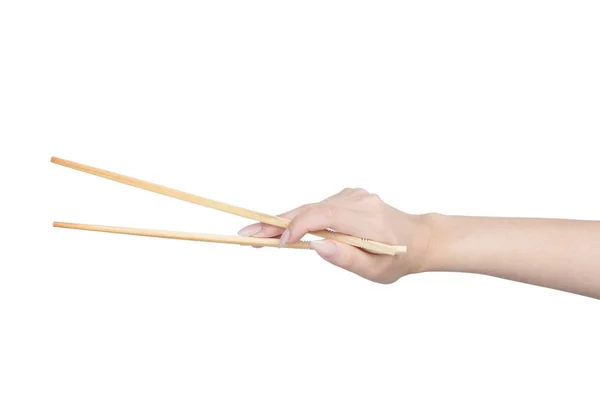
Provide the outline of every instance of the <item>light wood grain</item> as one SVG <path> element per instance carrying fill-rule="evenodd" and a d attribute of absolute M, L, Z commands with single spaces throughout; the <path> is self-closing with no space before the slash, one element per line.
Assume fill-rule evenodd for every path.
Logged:
<path fill-rule="evenodd" d="M 267 238 L 260 238 L 220 235 L 196 233 L 147 229 L 99 225 L 81 224 L 62 222 L 54 222 L 53 226 L 59 228 L 83 230 L 119 234 L 161 238 L 183 240 L 230 244 L 250 246 L 255 246 L 278 247 L 279 243 L 279 239 Z M 301 249 L 311 249 L 309 242 L 301 241 L 301 242 L 285 245 L 284 248 Z"/>
<path fill-rule="evenodd" d="M 59 158 L 52 157 L 51 162 L 63 166 L 118 182 L 124 184 L 203 206 L 264 223 L 284 228 L 288 227 L 290 220 L 278 216 L 274 216 L 214 200 L 142 180 Z M 378 254 L 394 255 L 397 253 L 407 252 L 407 247 L 390 245 L 366 239 L 327 230 L 310 232 L 310 234 L 324 238 L 331 239 L 358 247 L 373 253 Z"/>

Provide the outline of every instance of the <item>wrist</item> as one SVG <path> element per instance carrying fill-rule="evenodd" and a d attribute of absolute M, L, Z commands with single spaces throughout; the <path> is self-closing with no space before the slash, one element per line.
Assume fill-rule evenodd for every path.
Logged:
<path fill-rule="evenodd" d="M 440 235 L 442 234 L 444 224 L 450 216 L 437 213 L 426 213 L 428 214 L 416 215 L 417 223 L 413 237 L 408 250 L 411 255 L 412 273 L 418 273 L 439 270 L 437 263 L 440 257 L 439 250 Z"/>

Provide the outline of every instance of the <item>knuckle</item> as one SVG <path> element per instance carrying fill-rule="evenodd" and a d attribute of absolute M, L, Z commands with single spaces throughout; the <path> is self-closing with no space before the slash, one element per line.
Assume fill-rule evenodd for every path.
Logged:
<path fill-rule="evenodd" d="M 379 202 L 381 201 L 381 197 L 377 194 L 372 193 L 370 194 L 369 195 L 370 198 Z"/>
<path fill-rule="evenodd" d="M 379 195 L 375 194 L 369 194 L 364 197 L 364 201 L 369 204 L 375 205 L 380 204 L 383 202 Z"/>
<path fill-rule="evenodd" d="M 368 278 L 373 281 L 383 284 L 388 284 L 394 281 L 389 279 L 390 272 L 389 274 L 390 269 L 389 264 L 385 263 L 377 263 L 370 268 L 369 276 Z"/>
<path fill-rule="evenodd" d="M 341 267 L 347 270 L 353 270 L 355 265 L 355 259 L 352 255 L 348 254 L 345 254 L 339 263 Z"/>
<path fill-rule="evenodd" d="M 368 269 L 367 277 L 366 275 L 365 277 L 372 281 L 376 282 L 380 282 L 382 276 L 382 272 L 380 268 L 376 267 L 372 267 Z"/>
<path fill-rule="evenodd" d="M 362 188 L 354 188 L 348 187 L 341 191 L 343 192 L 340 192 L 347 195 L 345 196 L 353 196 L 351 197 L 366 195 L 364 194 L 368 194 L 367 190 L 366 190 Z"/>
<path fill-rule="evenodd" d="M 384 285 L 388 285 L 393 283 L 398 280 L 386 276 L 378 281 L 377 282 Z"/>

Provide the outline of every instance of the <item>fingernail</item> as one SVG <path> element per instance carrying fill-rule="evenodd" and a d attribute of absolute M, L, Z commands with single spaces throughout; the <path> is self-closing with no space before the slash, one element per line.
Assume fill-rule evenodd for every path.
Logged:
<path fill-rule="evenodd" d="M 324 240 L 320 240 L 316 241 L 311 241 L 310 246 L 317 252 L 322 256 L 327 257 L 332 256 L 337 251 L 337 247 L 336 244 L 330 241 Z"/>
<path fill-rule="evenodd" d="M 238 232 L 238 235 L 241 236 L 246 237 L 253 236 L 261 232 L 263 226 L 260 223 L 256 224 L 250 225 L 242 229 Z"/>
<path fill-rule="evenodd" d="M 286 229 L 283 233 L 280 238 L 279 244 L 279 248 L 280 248 L 284 247 L 288 240 L 290 235 L 290 233 L 288 229 Z"/>

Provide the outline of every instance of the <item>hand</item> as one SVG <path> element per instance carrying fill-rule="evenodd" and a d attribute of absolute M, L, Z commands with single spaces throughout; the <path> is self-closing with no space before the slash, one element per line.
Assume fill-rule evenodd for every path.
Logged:
<path fill-rule="evenodd" d="M 430 231 L 427 215 L 411 215 L 400 211 L 383 202 L 377 195 L 368 193 L 365 189 L 352 189 L 346 188 L 339 193 L 320 202 L 302 206 L 279 216 L 292 220 L 287 229 L 260 223 L 252 224 L 240 230 L 239 235 L 258 237 L 280 237 L 280 245 L 297 242 L 308 232 L 326 229 L 330 229 L 355 236 L 374 240 L 391 245 L 408 245 L 408 252 L 393 256 L 373 254 L 347 244 L 331 240 L 322 240 L 312 241 L 311 246 L 326 261 L 350 271 L 370 280 L 381 283 L 391 283 L 408 274 L 422 271 L 422 265 L 427 249 Z"/>

